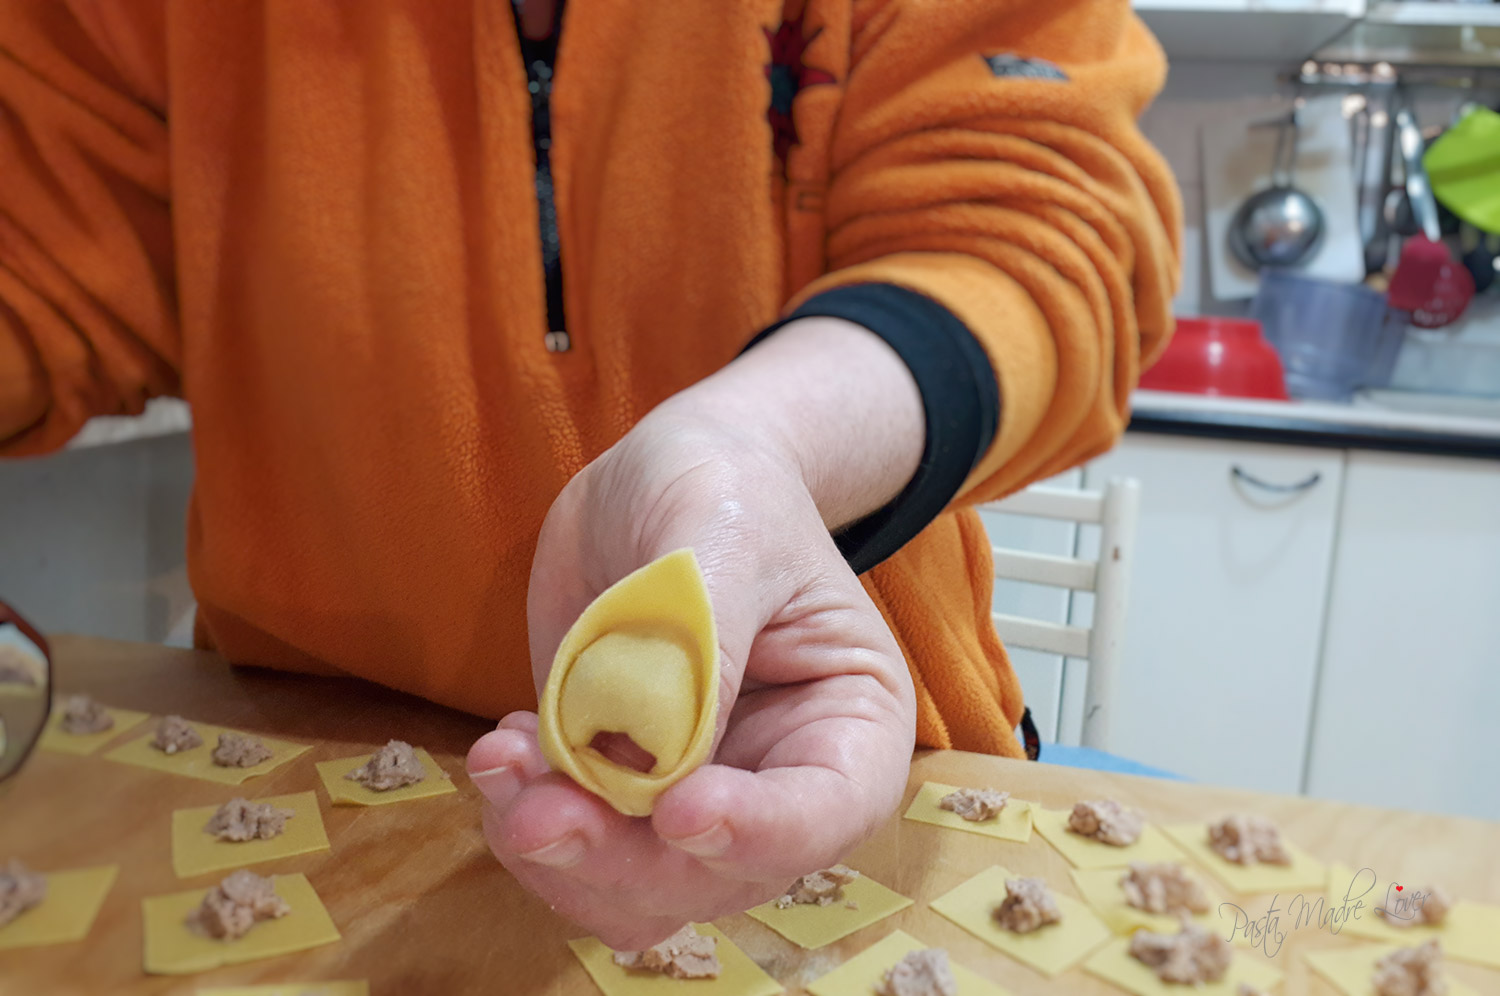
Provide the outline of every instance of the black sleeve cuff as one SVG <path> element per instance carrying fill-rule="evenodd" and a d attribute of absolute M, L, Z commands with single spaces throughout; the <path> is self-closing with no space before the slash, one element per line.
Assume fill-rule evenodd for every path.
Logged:
<path fill-rule="evenodd" d="M 840 531 L 834 540 L 855 573 L 864 573 L 894 554 L 942 512 L 990 446 L 998 427 L 1001 402 L 998 384 L 988 356 L 967 326 L 942 304 L 911 290 L 888 284 L 858 284 L 836 288 L 809 299 L 788 316 L 757 335 L 745 349 L 749 349 L 790 322 L 807 317 L 831 317 L 851 321 L 873 332 L 891 346 L 911 371 L 921 394 L 926 422 L 926 440 L 920 464 L 912 480 L 891 503 Z"/>

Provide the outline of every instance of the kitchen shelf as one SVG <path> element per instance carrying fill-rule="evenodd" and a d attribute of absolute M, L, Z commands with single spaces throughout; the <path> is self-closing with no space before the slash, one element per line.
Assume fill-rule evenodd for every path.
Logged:
<path fill-rule="evenodd" d="M 1369 23 L 1398 25 L 1412 27 L 1500 27 L 1500 3 L 1431 2 L 1427 0 L 1383 0 L 1372 5 L 1365 19 Z"/>
<path fill-rule="evenodd" d="M 1157 37 L 1170 58 L 1187 61 L 1269 61 L 1294 64 L 1342 34 L 1365 12 L 1364 0 L 1136 0 L 1133 7 Z"/>

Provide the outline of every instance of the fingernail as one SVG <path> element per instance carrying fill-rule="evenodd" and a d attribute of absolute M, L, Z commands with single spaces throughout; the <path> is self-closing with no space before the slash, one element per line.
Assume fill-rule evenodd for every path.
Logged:
<path fill-rule="evenodd" d="M 727 825 L 720 823 L 709 830 L 694 836 L 668 841 L 674 846 L 696 857 L 703 858 L 716 858 L 722 856 L 729 848 L 732 842 L 732 835 Z"/>
<path fill-rule="evenodd" d="M 470 778 L 489 802 L 494 806 L 502 808 L 508 807 L 523 786 L 516 765 L 503 765 L 498 767 L 471 774 Z"/>
<path fill-rule="evenodd" d="M 553 843 L 529 852 L 522 853 L 518 856 L 530 862 L 554 868 L 566 868 L 576 864 L 583 859 L 586 844 L 577 833 L 570 833 Z"/>

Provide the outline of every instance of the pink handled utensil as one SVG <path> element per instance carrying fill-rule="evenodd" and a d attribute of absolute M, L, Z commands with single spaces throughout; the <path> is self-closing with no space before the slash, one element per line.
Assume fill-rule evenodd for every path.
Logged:
<path fill-rule="evenodd" d="M 1423 140 L 1411 112 L 1405 108 L 1396 114 L 1399 142 L 1406 165 L 1408 199 L 1423 232 L 1406 239 L 1388 290 L 1388 301 L 1392 308 L 1410 313 L 1412 324 L 1422 328 L 1435 329 L 1449 325 L 1461 317 L 1475 294 L 1474 280 L 1467 269 L 1455 260 L 1442 242 L 1436 203 L 1430 188 L 1422 162 Z"/>

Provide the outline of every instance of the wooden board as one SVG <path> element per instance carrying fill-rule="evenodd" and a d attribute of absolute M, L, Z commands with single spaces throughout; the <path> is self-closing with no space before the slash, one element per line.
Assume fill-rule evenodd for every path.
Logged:
<path fill-rule="evenodd" d="M 304 953 L 210 972 L 190 980 L 142 975 L 139 899 L 212 882 L 214 875 L 178 880 L 171 870 L 168 831 L 172 809 L 222 802 L 234 789 L 85 758 L 39 753 L 16 778 L 0 785 L 0 860 L 15 855 L 44 870 L 118 861 L 121 873 L 86 944 L 0 953 L 0 993 L 175 995 L 203 986 L 367 978 L 375 995 L 484 993 L 590 994 L 597 992 L 564 944 L 581 933 L 524 891 L 491 859 L 478 830 L 478 793 L 463 774 L 463 755 L 489 723 L 361 683 L 230 668 L 211 655 L 79 638 L 57 639 L 59 689 L 89 692 L 109 704 L 184 716 L 316 745 L 310 753 L 245 787 L 260 795 L 317 789 L 313 763 L 367 750 L 396 735 L 428 748 L 459 785 L 457 794 L 374 809 L 323 806 L 332 852 L 294 857 L 257 869 L 307 873 L 343 934 L 343 942 Z M 1254 810 L 1277 820 L 1291 838 L 1322 859 L 1375 868 L 1383 879 L 1439 881 L 1464 898 L 1500 903 L 1500 824 L 1349 806 L 1032 764 L 954 752 L 930 752 L 916 758 L 906 802 L 924 780 L 1000 787 L 1055 808 L 1085 797 L 1111 796 L 1146 810 L 1159 823 L 1206 820 L 1229 810 Z M 992 863 L 1045 878 L 1071 892 L 1066 864 L 1039 836 L 1023 846 L 893 818 L 849 863 L 918 902 L 906 910 L 823 951 L 804 952 L 746 916 L 726 917 L 718 925 L 794 995 L 809 981 L 898 928 L 950 951 L 955 959 L 1022 996 L 1046 993 L 1102 996 L 1119 992 L 1075 969 L 1049 981 L 998 953 L 928 909 L 926 903 Z M 1332 993 L 1294 954 L 1310 947 L 1346 947 L 1352 940 L 1305 929 L 1290 935 L 1274 962 L 1290 976 L 1283 996 Z M 1500 973 L 1456 965 L 1453 974 L 1483 992 L 1500 992 Z"/>

